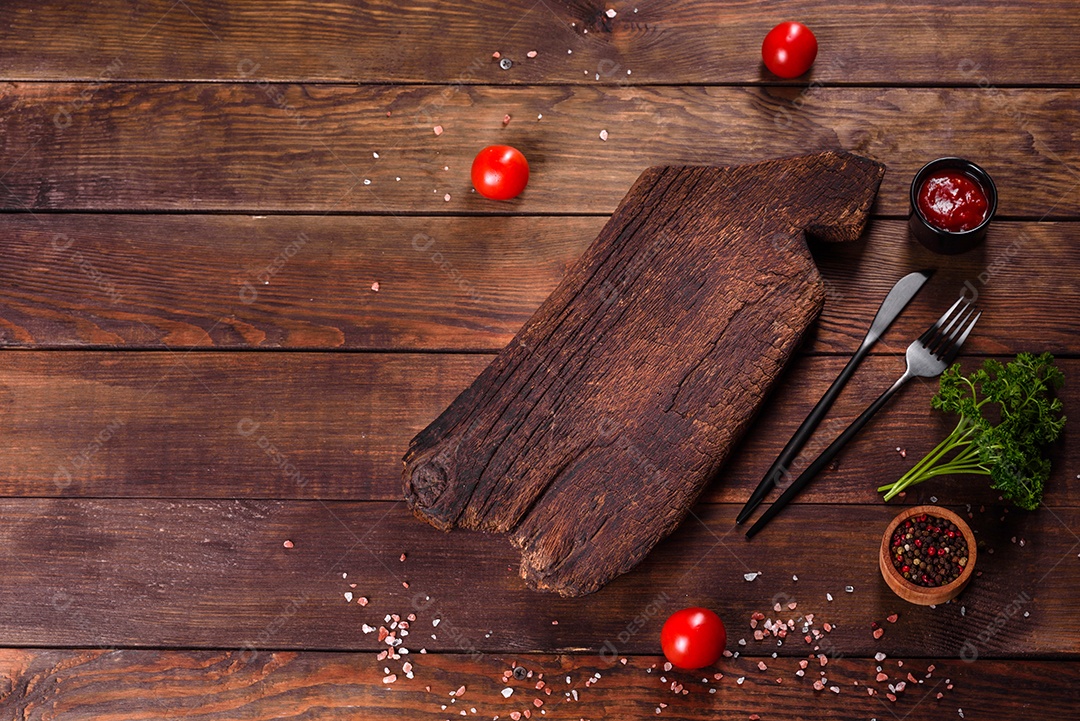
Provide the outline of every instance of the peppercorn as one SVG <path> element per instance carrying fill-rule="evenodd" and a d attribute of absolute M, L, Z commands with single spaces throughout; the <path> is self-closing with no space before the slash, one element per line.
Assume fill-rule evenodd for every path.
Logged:
<path fill-rule="evenodd" d="M 959 529 L 951 521 L 926 514 L 921 514 L 908 520 L 893 534 L 890 545 L 893 565 L 904 578 L 918 585 L 929 587 L 947 585 L 960 576 L 968 561 L 967 543 Z"/>

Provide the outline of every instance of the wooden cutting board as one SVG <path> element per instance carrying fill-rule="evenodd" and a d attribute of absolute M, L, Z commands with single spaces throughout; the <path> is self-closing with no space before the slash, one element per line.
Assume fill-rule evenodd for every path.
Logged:
<path fill-rule="evenodd" d="M 716 475 L 823 305 L 824 287 L 805 243 L 804 232 L 827 241 L 851 241 L 860 237 L 885 169 L 882 165 L 849 153 L 826 153 L 735 167 L 653 167 L 641 174 L 597 238 L 512 341 L 446 411 L 413 439 L 404 458 L 404 493 L 413 513 L 441 529 L 464 528 L 507 533 L 522 555 L 520 574 L 530 586 L 570 597 L 590 593 L 634 566 L 684 519 L 707 482 Z"/>

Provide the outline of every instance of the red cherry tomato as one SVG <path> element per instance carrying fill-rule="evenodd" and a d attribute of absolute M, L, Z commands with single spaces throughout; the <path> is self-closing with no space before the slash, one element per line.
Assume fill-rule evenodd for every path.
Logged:
<path fill-rule="evenodd" d="M 483 148 L 476 156 L 471 167 L 471 180 L 477 191 L 487 198 L 498 200 L 507 200 L 518 196 L 526 187 L 529 177 L 529 167 L 525 156 L 514 147 L 503 145 L 494 145 Z"/>
<path fill-rule="evenodd" d="M 661 645 L 665 656 L 673 665 L 685 669 L 696 669 L 711 665 L 717 661 L 723 653 L 726 642 L 726 631 L 720 618 L 713 611 L 700 607 L 690 607 L 675 612 L 666 621 L 661 632 Z"/>
<path fill-rule="evenodd" d="M 763 62 L 772 73 L 782 78 L 789 79 L 797 78 L 809 71 L 816 57 L 818 48 L 816 37 L 805 25 L 797 22 L 785 22 L 776 26 L 765 36 L 762 47 Z"/>

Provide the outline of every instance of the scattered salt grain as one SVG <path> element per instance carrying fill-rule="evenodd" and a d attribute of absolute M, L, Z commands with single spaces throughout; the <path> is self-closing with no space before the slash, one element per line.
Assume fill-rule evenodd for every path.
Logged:
<path fill-rule="evenodd" d="M 513 693 L 513 688 L 507 687 L 502 690 L 501 693 L 504 698 L 509 698 Z"/>
<path fill-rule="evenodd" d="M 295 548 L 294 547 L 294 543 L 290 540 L 285 540 L 283 543 L 284 548 L 289 549 Z"/>
<path fill-rule="evenodd" d="M 509 124 L 511 120 L 511 116 L 509 114 L 505 114 L 502 121 L 502 125 L 505 126 Z"/>
<path fill-rule="evenodd" d="M 613 18 L 617 15 L 617 11 L 613 9 L 608 9 L 605 13 L 605 14 L 609 19 Z"/>
<path fill-rule="evenodd" d="M 608 139 L 609 135 L 607 130 L 606 129 L 602 129 L 599 134 L 599 136 L 602 141 L 606 141 Z"/>
<path fill-rule="evenodd" d="M 353 593 L 351 592 L 344 592 L 344 597 L 347 602 L 351 603 L 353 599 Z"/>
<path fill-rule="evenodd" d="M 380 156 L 378 152 L 373 152 L 373 157 L 377 160 Z"/>
<path fill-rule="evenodd" d="M 385 676 L 382 680 L 384 684 L 389 684 L 394 683 L 397 679 L 396 674 L 390 674 Z"/>
<path fill-rule="evenodd" d="M 526 57 L 530 58 L 534 58 L 537 57 L 537 51 L 533 50 L 526 53 Z"/>
<path fill-rule="evenodd" d="M 755 580 L 762 572 L 753 572 L 751 573 L 745 573 L 744 576 L 745 581 L 751 582 Z"/>
<path fill-rule="evenodd" d="M 371 284 L 371 290 L 374 292 L 378 292 L 380 289 L 380 284 L 377 280 Z"/>
<path fill-rule="evenodd" d="M 433 131 L 436 136 L 440 136 L 443 132 L 443 128 L 441 125 L 437 125 L 433 127 Z"/>
<path fill-rule="evenodd" d="M 741 686 L 744 682 L 745 681 L 745 677 L 739 677 L 736 681 L 737 685 Z"/>
<path fill-rule="evenodd" d="M 854 587 L 849 585 L 844 587 L 845 592 L 849 593 L 853 593 L 854 591 Z"/>
<path fill-rule="evenodd" d="M 833 601 L 833 597 L 831 593 L 826 593 L 826 597 L 827 601 L 831 602 Z"/>
<path fill-rule="evenodd" d="M 875 660 L 879 663 L 887 658 L 886 654 L 882 652 L 879 652 L 874 655 Z"/>

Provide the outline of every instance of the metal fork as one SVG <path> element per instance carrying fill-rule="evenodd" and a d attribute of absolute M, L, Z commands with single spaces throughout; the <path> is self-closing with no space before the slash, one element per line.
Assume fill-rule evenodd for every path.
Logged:
<path fill-rule="evenodd" d="M 753 537 L 797 495 L 821 470 L 825 468 L 846 444 L 902 386 L 915 377 L 931 378 L 940 375 L 955 359 L 971 331 L 981 316 L 981 312 L 976 312 L 974 306 L 961 298 L 917 339 L 908 346 L 906 353 L 906 370 L 889 389 L 884 392 L 823 451 L 762 515 L 746 534 L 748 539 Z"/>

